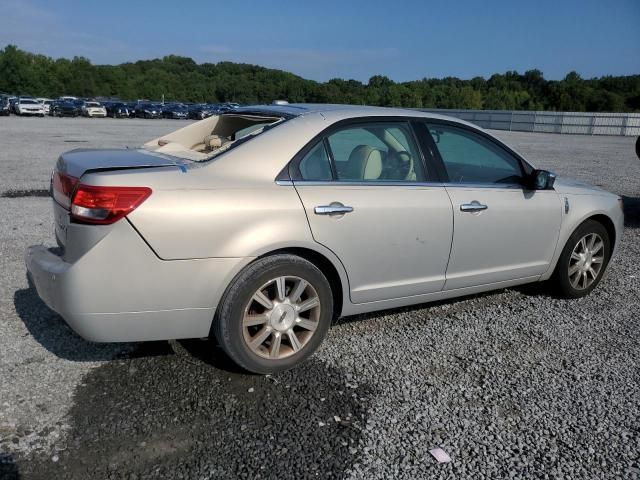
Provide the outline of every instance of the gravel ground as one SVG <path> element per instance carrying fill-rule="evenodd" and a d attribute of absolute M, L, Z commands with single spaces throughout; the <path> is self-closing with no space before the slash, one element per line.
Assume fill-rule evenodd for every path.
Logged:
<path fill-rule="evenodd" d="M 0 450 L 0 478 L 276 478 L 474 478 L 640 478 L 640 361 L 638 313 L 640 309 L 640 180 L 640 161 L 635 157 L 632 138 L 568 136 L 494 132 L 540 166 L 603 186 L 627 198 L 627 227 L 619 251 L 600 287 L 587 298 L 571 301 L 554 299 L 538 284 L 463 299 L 343 319 L 332 328 L 321 351 L 298 369 L 269 377 L 243 375 L 227 362 L 215 346 L 202 340 L 100 346 L 83 341 L 41 303 L 25 279 L 22 255 L 26 245 L 52 241 L 49 199 L 38 197 L 0 198 Z M 144 120 L 33 119 L 0 117 L 0 192 L 46 189 L 51 166 L 60 152 L 71 148 L 134 145 L 187 123 L 178 121 Z M 451 455 L 452 463 L 438 465 L 428 451 L 439 446 Z"/>

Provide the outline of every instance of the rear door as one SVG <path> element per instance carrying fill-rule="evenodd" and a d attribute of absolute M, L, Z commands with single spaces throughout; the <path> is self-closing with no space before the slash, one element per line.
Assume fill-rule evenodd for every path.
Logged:
<path fill-rule="evenodd" d="M 427 135 L 446 181 L 446 188 L 453 204 L 454 235 L 445 288 L 447 290 L 538 276 L 548 270 L 556 246 L 561 220 L 561 207 L 558 195 L 554 190 L 534 190 L 526 187 L 527 165 L 512 152 L 490 137 L 468 127 L 443 123 L 429 123 Z"/>
<path fill-rule="evenodd" d="M 361 303 L 392 299 L 440 291 L 444 285 L 446 268 L 453 232 L 451 203 L 443 186 L 432 181 L 432 172 L 427 170 L 409 123 L 403 121 L 381 122 L 372 120 L 335 127 L 304 149 L 292 163 L 291 174 L 307 215 L 314 239 L 333 251 L 340 259 L 348 273 L 352 303 Z"/>

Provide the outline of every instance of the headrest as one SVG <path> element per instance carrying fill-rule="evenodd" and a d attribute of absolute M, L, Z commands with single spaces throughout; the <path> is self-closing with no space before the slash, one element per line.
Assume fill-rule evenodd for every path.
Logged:
<path fill-rule="evenodd" d="M 378 180 L 382 172 L 382 152 L 368 145 L 359 145 L 352 150 L 347 163 L 346 173 L 349 179 L 358 180 Z"/>

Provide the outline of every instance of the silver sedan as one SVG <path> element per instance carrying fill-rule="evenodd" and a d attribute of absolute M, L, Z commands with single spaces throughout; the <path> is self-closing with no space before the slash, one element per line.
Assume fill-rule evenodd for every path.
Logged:
<path fill-rule="evenodd" d="M 226 353 L 243 368 L 260 374 L 282 370 L 298 364 L 317 349 L 335 317 L 428 302 L 532 282 L 548 281 L 558 295 L 572 299 L 590 293 L 600 281 L 623 233 L 622 199 L 601 189 L 558 178 L 529 164 L 522 156 L 482 129 L 456 119 L 414 111 L 353 106 L 280 104 L 268 106 L 244 107 L 197 122 L 149 142 L 139 149 L 77 150 L 62 154 L 53 170 L 51 187 L 58 250 L 35 245 L 26 251 L 27 270 L 41 298 L 87 340 L 103 342 L 136 341 L 215 336 Z"/>

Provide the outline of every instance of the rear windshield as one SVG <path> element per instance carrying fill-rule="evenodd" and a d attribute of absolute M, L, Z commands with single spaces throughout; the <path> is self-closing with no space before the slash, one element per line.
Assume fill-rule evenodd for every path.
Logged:
<path fill-rule="evenodd" d="M 195 123 L 145 144 L 145 148 L 197 161 L 208 161 L 252 139 L 266 131 L 284 122 L 286 118 L 264 114 L 240 113 L 226 113 L 220 115 L 216 115 Z"/>

